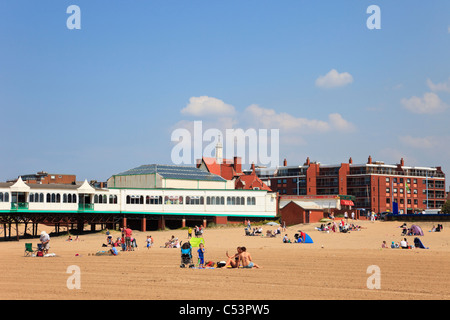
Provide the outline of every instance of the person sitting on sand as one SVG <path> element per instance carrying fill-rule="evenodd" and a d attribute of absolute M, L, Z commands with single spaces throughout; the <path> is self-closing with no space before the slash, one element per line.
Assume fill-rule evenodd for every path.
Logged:
<path fill-rule="evenodd" d="M 405 237 L 404 239 L 400 241 L 400 247 L 403 249 L 408 249 L 409 247 L 407 241 L 407 240 Z"/>
<path fill-rule="evenodd" d="M 118 254 L 118 251 L 116 247 L 112 244 L 111 245 L 110 253 L 115 256 L 119 255 Z"/>
<path fill-rule="evenodd" d="M 241 252 L 239 255 L 239 263 L 241 263 L 243 268 L 260 268 L 260 266 L 254 263 L 250 254 L 246 251 L 246 247 L 241 247 Z"/>
<path fill-rule="evenodd" d="M 232 256 L 230 256 L 228 255 L 228 251 L 226 252 L 227 258 L 228 258 L 224 267 L 232 266 L 230 267 L 233 268 L 238 268 L 239 264 L 239 255 L 242 251 L 241 252 L 241 247 L 237 247 L 237 253 Z"/>
<path fill-rule="evenodd" d="M 283 243 L 291 243 L 290 239 L 289 239 L 287 234 L 285 234 L 285 236 L 283 238 Z"/>
<path fill-rule="evenodd" d="M 175 243 L 175 239 L 174 235 L 172 235 L 171 239 L 168 240 L 165 244 L 165 248 L 173 248 L 173 244 Z"/>

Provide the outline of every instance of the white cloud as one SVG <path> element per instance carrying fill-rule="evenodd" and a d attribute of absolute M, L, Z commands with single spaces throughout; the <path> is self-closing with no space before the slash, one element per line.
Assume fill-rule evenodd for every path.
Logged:
<path fill-rule="evenodd" d="M 433 92 L 429 92 L 424 94 L 423 98 L 418 97 L 414 96 L 408 99 L 405 98 L 400 101 L 406 109 L 414 113 L 421 114 L 434 114 L 442 112 L 448 107 L 444 102 L 442 102 L 438 95 Z"/>
<path fill-rule="evenodd" d="M 344 132 L 352 132 L 356 130 L 355 126 L 351 123 L 343 118 L 340 114 L 336 113 L 334 113 L 329 115 L 329 122 L 332 128 L 336 129 L 337 131 Z"/>
<path fill-rule="evenodd" d="M 198 97 L 191 97 L 189 100 L 189 104 L 184 108 L 181 111 L 182 114 L 197 116 L 225 115 L 233 115 L 235 112 L 235 108 L 231 105 L 227 104 L 221 100 L 213 97 L 203 96 Z"/>
<path fill-rule="evenodd" d="M 339 113 L 330 114 L 328 121 L 313 119 L 302 118 L 293 116 L 287 113 L 277 113 L 276 110 L 263 108 L 253 104 L 246 108 L 246 112 L 249 118 L 258 125 L 260 125 L 266 128 L 274 128 L 290 132 L 310 133 L 335 131 L 344 132 L 352 131 L 355 129 L 354 125 L 347 121 Z"/>
<path fill-rule="evenodd" d="M 417 148 L 428 149 L 433 147 L 436 146 L 436 139 L 433 137 L 414 137 L 407 135 L 409 136 L 403 136 L 399 137 L 400 142 L 410 147 Z"/>
<path fill-rule="evenodd" d="M 447 82 L 446 82 L 435 84 L 429 79 L 427 79 L 427 84 L 431 91 L 432 90 L 434 92 L 438 91 L 449 92 L 450 94 L 450 77 Z"/>
<path fill-rule="evenodd" d="M 321 76 L 317 79 L 315 83 L 317 87 L 327 88 L 340 87 L 347 85 L 353 82 L 353 76 L 347 72 L 339 73 L 337 70 L 333 69 L 332 70 L 328 72 L 325 76 Z"/>

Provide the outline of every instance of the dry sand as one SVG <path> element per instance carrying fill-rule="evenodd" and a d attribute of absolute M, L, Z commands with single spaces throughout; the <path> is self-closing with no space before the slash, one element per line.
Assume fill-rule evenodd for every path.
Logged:
<path fill-rule="evenodd" d="M 25 242 L 37 243 L 39 239 L 0 242 L 1 268 L 0 286 L 8 289 L 0 291 L 0 299 L 42 299 L 46 300 L 107 299 L 138 300 L 142 299 L 181 300 L 254 300 L 288 300 L 311 299 L 343 300 L 364 299 L 378 300 L 395 299 L 450 299 L 450 223 L 443 222 L 444 228 L 440 233 L 429 233 L 432 223 L 417 223 L 424 230 L 423 244 L 431 249 L 402 250 L 398 249 L 381 249 L 381 242 L 401 241 L 400 222 L 381 222 L 357 221 L 364 229 L 347 233 L 323 233 L 314 229 L 318 224 L 290 226 L 286 233 L 292 239 L 299 228 L 309 234 L 314 240 L 314 244 L 283 244 L 280 236 L 273 238 L 244 236 L 244 227 L 226 227 L 206 229 L 204 236 L 206 243 L 206 260 L 219 261 L 226 259 L 225 252 L 234 253 L 237 246 L 245 246 L 261 269 L 180 269 L 180 249 L 160 248 L 173 235 L 187 241 L 187 230 L 177 230 L 144 232 L 134 231 L 139 248 L 133 252 L 122 252 L 117 256 L 92 256 L 98 251 L 104 250 L 101 245 L 107 241 L 104 233 L 87 234 L 80 237 L 80 242 L 66 242 L 67 236 L 52 237 L 50 253 L 55 253 L 57 257 L 23 257 Z M 81 273 L 81 289 L 67 289 L 67 280 L 71 274 L 67 273 L 67 268 L 72 265 L 79 266 Z M 367 280 L 371 275 L 366 272 L 371 264 L 380 267 L 380 289 L 367 289 Z M 145 246 L 145 239 L 150 233 L 156 241 L 154 247 L 148 250 Z M 274 227 L 263 226 L 265 231 Z M 114 237 L 119 235 L 118 231 L 113 231 Z M 407 239 L 412 243 L 414 236 Z"/>

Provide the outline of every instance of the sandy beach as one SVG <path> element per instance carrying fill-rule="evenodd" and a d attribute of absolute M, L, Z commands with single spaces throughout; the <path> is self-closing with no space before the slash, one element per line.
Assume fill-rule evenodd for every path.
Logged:
<path fill-rule="evenodd" d="M 39 239 L 22 239 L 18 241 L 0 241 L 0 250 L 2 254 L 0 285 L 5 289 L 0 294 L 0 299 L 41 299 L 48 300 L 107 299 L 138 300 L 144 299 L 159 300 L 298 300 L 307 299 L 346 300 L 360 299 L 380 300 L 397 299 L 438 300 L 450 298 L 450 224 L 445 222 L 443 232 L 430 232 L 433 222 L 416 223 L 424 230 L 424 236 L 420 237 L 427 249 L 381 249 L 381 243 L 402 240 L 400 222 L 356 221 L 363 229 L 346 233 L 326 233 L 315 230 L 316 224 L 289 226 L 286 232 L 292 240 L 299 229 L 309 234 L 314 244 L 283 244 L 281 235 L 274 238 L 258 236 L 245 236 L 243 226 L 207 228 L 204 235 L 206 246 L 205 260 L 214 262 L 226 260 L 226 250 L 233 254 L 238 246 L 245 246 L 261 269 L 180 269 L 180 249 L 162 248 L 167 240 L 173 235 L 183 241 L 187 241 L 187 230 L 150 231 L 146 232 L 133 231 L 139 245 L 136 251 L 122 252 L 117 256 L 94 256 L 96 252 L 106 250 L 101 245 L 106 242 L 106 236 L 103 232 L 81 235 L 79 241 L 67 242 L 67 235 L 51 238 L 50 253 L 55 253 L 56 257 L 24 257 L 25 242 L 32 242 L 35 247 Z M 72 275 L 67 272 L 68 266 L 79 266 L 81 289 L 71 289 L 67 288 L 67 279 Z M 368 266 L 378 266 L 380 271 L 380 289 L 369 289 L 366 282 L 372 273 L 367 273 Z M 152 235 L 155 241 L 153 248 L 147 250 L 145 243 L 147 235 Z M 52 227 L 40 226 L 39 232 L 43 230 L 52 231 Z M 263 226 L 264 230 L 274 230 L 276 227 Z M 407 236 L 409 243 L 413 243 L 414 236 Z M 117 231 L 112 231 L 114 238 L 121 234 Z"/>

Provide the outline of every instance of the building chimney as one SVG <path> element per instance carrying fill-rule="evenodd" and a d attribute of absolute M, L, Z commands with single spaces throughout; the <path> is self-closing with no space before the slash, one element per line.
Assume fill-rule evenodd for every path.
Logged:
<path fill-rule="evenodd" d="M 405 165 L 404 160 L 405 159 L 401 158 L 400 163 L 401 166 L 403 167 Z"/>
<path fill-rule="evenodd" d="M 349 159 L 349 164 L 353 164 L 353 161 L 351 157 Z"/>
<path fill-rule="evenodd" d="M 284 159 L 283 164 L 283 166 L 287 166 L 287 161 L 288 160 Z"/>
<path fill-rule="evenodd" d="M 369 156 L 367 164 L 372 164 L 372 158 L 373 157 Z"/>
<path fill-rule="evenodd" d="M 305 165 L 310 165 L 310 159 L 308 156 L 305 163 Z"/>
<path fill-rule="evenodd" d="M 234 169 L 237 174 L 242 174 L 242 168 L 241 159 L 240 157 L 234 156 L 233 159 L 233 165 Z"/>
<path fill-rule="evenodd" d="M 255 165 L 253 162 L 251 166 L 252 172 L 252 174 L 255 175 Z"/>

